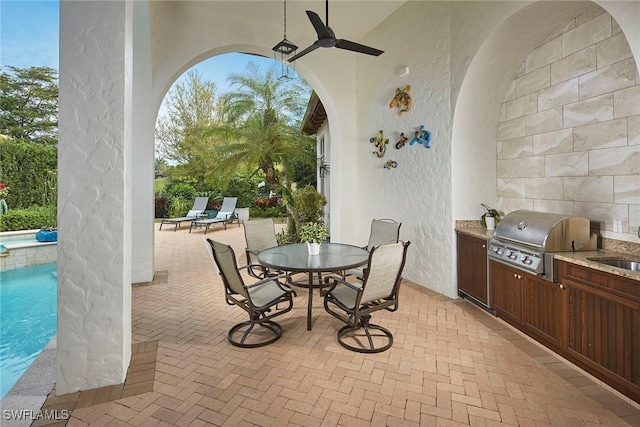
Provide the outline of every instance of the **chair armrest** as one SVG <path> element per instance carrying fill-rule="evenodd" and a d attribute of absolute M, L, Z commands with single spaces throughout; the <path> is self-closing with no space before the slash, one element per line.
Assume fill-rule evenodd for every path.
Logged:
<path fill-rule="evenodd" d="M 269 276 L 262 279 L 257 282 L 253 283 L 250 285 L 246 285 L 247 290 L 248 289 L 253 288 L 264 284 L 270 281 L 274 281 L 279 285 L 281 284 L 277 281 L 279 280 L 287 277 L 287 274 L 280 274 L 276 276 Z"/>
<path fill-rule="evenodd" d="M 329 284 L 329 281 L 333 280 L 333 284 L 329 290 L 327 291 L 329 291 L 333 290 L 338 283 L 342 284 L 348 287 L 353 290 L 358 291 L 359 291 L 363 288 L 361 286 L 357 286 L 351 283 L 350 283 L 343 279 L 339 276 L 329 276 L 325 277 L 325 284 Z"/>

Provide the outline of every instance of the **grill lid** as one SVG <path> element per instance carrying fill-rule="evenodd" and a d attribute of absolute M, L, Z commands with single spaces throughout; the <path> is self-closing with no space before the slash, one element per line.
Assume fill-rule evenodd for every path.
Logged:
<path fill-rule="evenodd" d="M 590 227 L 590 221 L 586 218 L 581 217 L 524 210 L 518 210 L 507 214 L 496 227 L 494 238 L 506 242 L 511 242 L 528 246 L 538 251 L 545 252 L 554 252 L 573 251 L 596 250 L 596 240 L 591 238 Z"/>

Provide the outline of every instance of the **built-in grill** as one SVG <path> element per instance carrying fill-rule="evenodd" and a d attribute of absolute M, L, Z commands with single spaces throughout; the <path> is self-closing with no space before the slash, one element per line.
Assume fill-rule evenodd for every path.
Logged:
<path fill-rule="evenodd" d="M 488 249 L 488 258 L 540 276 L 550 281 L 554 281 L 553 262 L 553 252 L 562 252 L 596 250 L 597 241 L 595 235 L 591 235 L 590 222 L 587 218 L 557 214 L 519 210 L 507 214 L 496 227 L 493 238 L 489 240 Z"/>

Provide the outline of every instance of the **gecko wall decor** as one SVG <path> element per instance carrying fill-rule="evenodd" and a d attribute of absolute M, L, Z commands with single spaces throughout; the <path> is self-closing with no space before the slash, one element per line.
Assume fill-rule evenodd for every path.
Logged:
<path fill-rule="evenodd" d="M 388 144 L 389 140 L 383 137 L 383 132 L 384 131 L 380 130 L 377 136 L 370 139 L 370 143 L 374 144 L 377 150 L 372 153 L 377 157 L 380 158 L 384 156 L 386 151 L 386 145 Z"/>
<path fill-rule="evenodd" d="M 404 135 L 403 131 L 401 134 L 400 132 L 400 139 L 397 143 L 396 141 L 395 148 L 397 149 L 401 149 L 405 145 L 408 140 L 408 138 Z"/>
<path fill-rule="evenodd" d="M 414 138 L 410 141 L 409 145 L 412 146 L 416 143 L 423 144 L 426 148 L 430 148 L 431 133 L 424 128 L 424 125 L 420 125 L 418 129 L 415 132 Z"/>
<path fill-rule="evenodd" d="M 390 101 L 389 107 L 392 108 L 397 107 L 399 110 L 398 114 L 401 115 L 402 113 L 410 111 L 412 106 L 412 101 L 410 96 L 408 92 L 412 89 L 410 85 L 406 85 L 404 89 L 400 88 L 396 88 L 395 94 L 394 98 Z"/>

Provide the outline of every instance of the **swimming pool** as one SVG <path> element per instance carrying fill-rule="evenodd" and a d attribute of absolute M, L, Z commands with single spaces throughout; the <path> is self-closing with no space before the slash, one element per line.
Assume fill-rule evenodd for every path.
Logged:
<path fill-rule="evenodd" d="M 0 272 L 0 390 L 0 399 L 4 396 L 56 333 L 57 301 L 57 263 L 51 263 Z"/>

